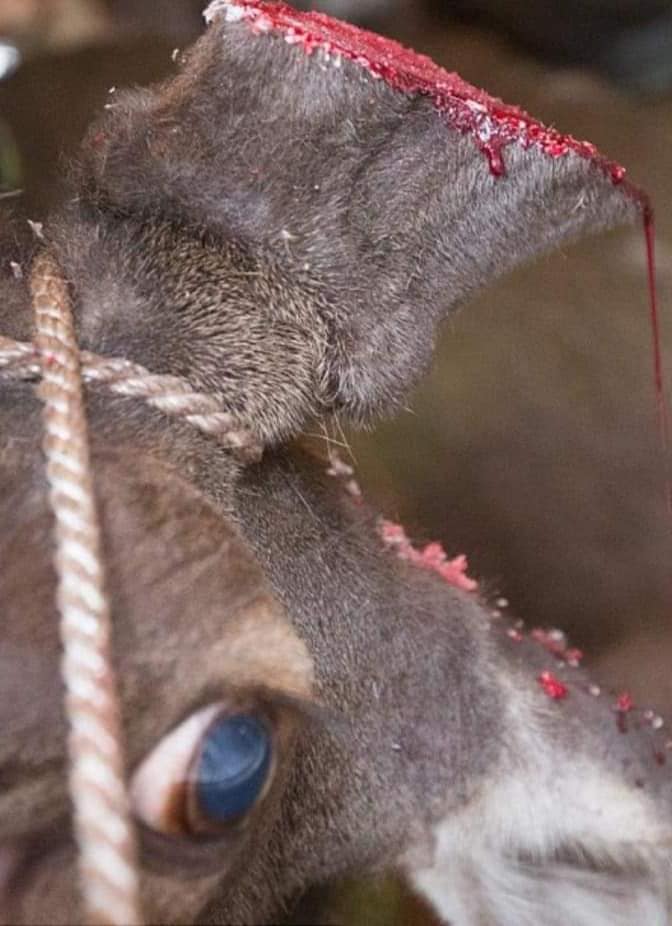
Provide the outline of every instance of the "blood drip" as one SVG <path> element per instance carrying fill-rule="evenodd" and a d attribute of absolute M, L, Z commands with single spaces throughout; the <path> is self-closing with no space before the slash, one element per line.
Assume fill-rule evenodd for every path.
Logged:
<path fill-rule="evenodd" d="M 634 709 L 634 703 L 631 694 L 626 691 L 618 695 L 616 705 L 616 709 L 621 712 L 628 713 Z"/>
<path fill-rule="evenodd" d="M 626 733 L 628 728 L 627 717 L 634 709 L 634 703 L 631 694 L 627 691 L 621 693 L 617 698 L 615 707 L 617 724 L 620 733 Z"/>
<path fill-rule="evenodd" d="M 664 469 L 664 488 L 668 512 L 672 513 L 672 483 L 669 472 L 668 453 L 670 438 L 670 417 L 668 404 L 665 396 L 660 326 L 660 317 L 657 294 L 655 259 L 655 228 L 653 211 L 648 203 L 644 207 L 643 218 L 647 257 L 647 269 L 649 293 L 650 319 L 653 347 L 654 382 L 659 431 Z"/>

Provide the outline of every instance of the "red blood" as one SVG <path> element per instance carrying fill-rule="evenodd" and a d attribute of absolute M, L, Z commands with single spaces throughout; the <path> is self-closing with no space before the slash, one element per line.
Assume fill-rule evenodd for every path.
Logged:
<path fill-rule="evenodd" d="M 616 716 L 618 729 L 622 733 L 626 733 L 628 728 L 627 718 L 629 713 L 634 709 L 634 703 L 632 697 L 629 692 L 625 691 L 618 695 L 616 703 Z"/>
<path fill-rule="evenodd" d="M 661 445 L 664 467 L 664 487 L 668 510 L 672 514 L 672 481 L 669 474 L 668 453 L 670 433 L 670 420 L 669 409 L 665 395 L 660 330 L 660 319 L 657 295 L 655 264 L 655 230 L 653 212 L 650 207 L 644 209 L 644 226 L 646 246 L 650 310 L 650 322 L 652 334 L 654 370 L 654 383 Z"/>
<path fill-rule="evenodd" d="M 626 691 L 618 695 L 616 703 L 616 710 L 621 713 L 628 713 L 632 711 L 634 707 L 634 703 L 631 694 Z"/>
<path fill-rule="evenodd" d="M 644 215 L 644 227 L 646 243 L 651 323 L 653 342 L 654 368 L 654 379 L 660 419 L 661 437 L 666 445 L 668 434 L 668 424 L 663 385 L 663 369 L 660 338 L 660 325 L 655 274 L 655 229 L 653 213 L 649 208 Z"/>
<path fill-rule="evenodd" d="M 647 201 L 645 195 L 625 179 L 625 168 L 603 157 L 591 143 L 578 140 L 540 123 L 520 108 L 509 105 L 464 81 L 455 73 L 446 71 L 430 59 L 394 41 L 316 12 L 299 12 L 286 4 L 260 0 L 218 0 L 207 9 L 206 17 L 209 21 L 220 12 L 238 14 L 254 33 L 279 32 L 289 44 L 298 45 L 308 56 L 319 50 L 337 62 L 342 58 L 352 61 L 399 92 L 427 97 L 452 127 L 465 134 L 470 134 L 487 159 L 492 173 L 498 177 L 506 174 L 503 150 L 514 142 L 525 148 L 536 147 L 545 155 L 556 158 L 572 153 L 591 161 L 615 184 L 622 184 L 629 195 L 645 208 Z"/>
<path fill-rule="evenodd" d="M 384 542 L 389 545 L 404 544 L 408 542 L 404 529 L 401 525 L 383 519 L 380 526 L 380 534 Z"/>
<path fill-rule="evenodd" d="M 613 164 L 611 171 L 611 175 L 612 179 L 615 184 L 619 183 L 623 181 L 626 175 L 626 169 L 618 164 Z"/>
<path fill-rule="evenodd" d="M 379 526 L 379 533 L 386 545 L 395 548 L 399 557 L 406 560 L 419 567 L 436 572 L 447 583 L 468 592 L 477 591 L 478 583 L 467 575 L 468 564 L 466 556 L 461 555 L 449 560 L 441 545 L 435 542 L 427 545 L 421 550 L 416 549 L 409 540 L 402 526 L 382 519 Z"/>
<path fill-rule="evenodd" d="M 568 687 L 558 679 L 549 671 L 544 671 L 539 675 L 537 680 L 548 697 L 554 700 L 564 700 L 568 695 Z"/>

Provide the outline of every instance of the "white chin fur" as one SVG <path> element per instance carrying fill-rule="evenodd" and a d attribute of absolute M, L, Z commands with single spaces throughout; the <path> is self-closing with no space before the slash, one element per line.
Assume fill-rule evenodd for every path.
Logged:
<path fill-rule="evenodd" d="M 483 850 L 467 858 L 454 857 L 445 869 L 438 866 L 415 873 L 411 880 L 418 891 L 429 900 L 444 922 L 456 926 L 590 926 L 669 926 L 671 911 L 662 893 L 665 889 L 660 879 L 665 877 L 662 858 L 658 878 L 655 871 L 635 877 L 584 870 L 560 864 L 526 865 L 488 851 Z"/>
<path fill-rule="evenodd" d="M 672 926 L 672 826 L 668 815 L 643 791 L 627 783 L 593 757 L 574 749 L 558 735 L 547 737 L 542 717 L 533 699 L 512 688 L 509 720 L 510 746 L 465 807 L 448 813 L 431 827 L 432 857 L 408 854 L 404 863 L 411 882 L 450 926 Z"/>

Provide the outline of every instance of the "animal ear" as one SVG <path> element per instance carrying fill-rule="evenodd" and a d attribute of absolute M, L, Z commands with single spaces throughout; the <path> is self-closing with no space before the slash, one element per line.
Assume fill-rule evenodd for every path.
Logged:
<path fill-rule="evenodd" d="M 398 44 L 315 13 L 299 13 L 284 4 L 252 0 L 215 0 L 205 13 L 211 27 L 186 58 L 179 76 L 158 88 L 122 98 L 88 137 L 84 185 L 100 206 L 167 215 L 189 226 L 208 229 L 285 268 L 286 286 L 307 293 L 330 334 L 325 367 L 332 402 L 358 419 L 398 404 L 428 365 L 438 322 L 475 290 L 520 263 L 586 231 L 634 218 L 643 204 L 638 194 L 623 178 L 624 170 L 604 160 L 592 146 L 548 129 L 518 109 L 505 105 Z"/>

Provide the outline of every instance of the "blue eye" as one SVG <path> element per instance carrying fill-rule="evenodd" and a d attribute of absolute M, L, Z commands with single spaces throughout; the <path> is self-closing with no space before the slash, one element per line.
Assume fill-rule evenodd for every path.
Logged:
<path fill-rule="evenodd" d="M 271 765 L 272 751 L 271 737 L 265 724 L 253 716 L 240 714 L 221 718 L 210 726 L 204 736 L 199 757 L 192 770 L 195 796 L 200 814 L 211 822 L 225 824 L 243 816 L 250 811 L 263 791 Z"/>

